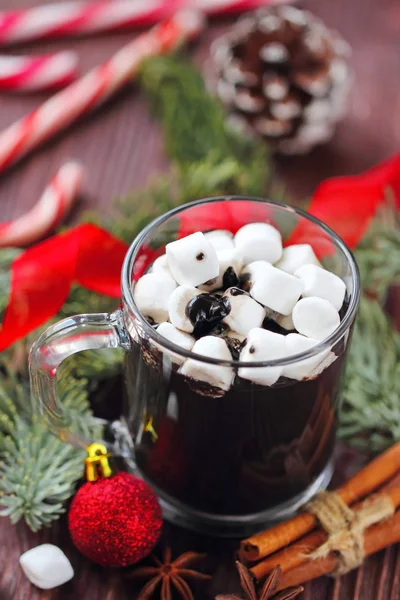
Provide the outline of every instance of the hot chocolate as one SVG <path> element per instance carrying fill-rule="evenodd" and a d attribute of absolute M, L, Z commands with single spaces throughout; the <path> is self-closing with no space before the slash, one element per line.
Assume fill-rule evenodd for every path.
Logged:
<path fill-rule="evenodd" d="M 215 365 L 173 351 L 150 339 L 140 340 L 126 357 L 125 371 L 127 392 L 125 412 L 131 432 L 138 432 L 135 440 L 135 459 L 139 470 L 161 495 L 172 497 L 192 508 L 212 514 L 243 515 L 258 513 L 289 500 L 308 488 L 326 467 L 332 455 L 340 384 L 346 350 L 342 341 L 304 359 L 281 365 L 257 366 L 246 364 L 276 361 L 310 350 L 337 328 L 348 307 L 345 284 L 340 278 L 322 268 L 311 247 L 305 244 L 283 250 L 279 231 L 269 225 L 256 223 L 243 227 L 234 238 L 227 232 L 197 233 L 167 245 L 166 257 L 158 258 L 153 268 L 136 283 L 134 296 L 138 307 L 163 337 L 186 351 L 223 362 Z"/>

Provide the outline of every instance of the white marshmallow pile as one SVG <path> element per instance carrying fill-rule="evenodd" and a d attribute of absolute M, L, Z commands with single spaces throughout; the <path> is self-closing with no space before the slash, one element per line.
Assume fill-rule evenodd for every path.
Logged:
<path fill-rule="evenodd" d="M 22 569 L 31 583 L 44 590 L 55 588 L 67 582 L 73 578 L 74 572 L 71 564 L 69 560 L 60 548 L 51 544 L 42 544 L 27 551 L 20 556 L 19 562 Z"/>
<path fill-rule="evenodd" d="M 281 233 L 268 223 L 250 223 L 239 229 L 235 236 L 225 230 L 198 232 L 166 245 L 166 253 L 155 260 L 148 272 L 134 286 L 134 299 L 139 310 L 157 324 L 157 333 L 185 351 L 224 361 L 232 361 L 232 356 L 227 341 L 232 338 L 237 342 L 234 356 L 242 362 L 265 362 L 278 361 L 310 350 L 333 333 L 340 324 L 339 312 L 346 296 L 346 285 L 340 277 L 322 267 L 310 244 L 299 244 L 283 248 Z M 337 357 L 328 349 L 309 358 L 294 361 L 287 365 L 259 367 L 239 367 L 237 373 L 239 377 L 261 385 L 273 386 L 281 376 L 299 380 L 315 377 Z M 181 374 L 189 378 L 207 383 L 224 393 L 229 390 L 236 374 L 230 366 L 215 365 L 186 357 L 157 343 L 157 347 L 175 363 Z"/>

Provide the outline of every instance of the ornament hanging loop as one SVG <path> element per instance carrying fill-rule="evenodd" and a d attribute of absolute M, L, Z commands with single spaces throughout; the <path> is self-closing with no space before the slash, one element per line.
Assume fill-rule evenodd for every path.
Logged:
<path fill-rule="evenodd" d="M 105 445 L 100 443 L 92 443 L 87 449 L 88 455 L 85 460 L 86 476 L 87 481 L 97 481 L 100 476 L 107 478 L 113 474 L 108 459 L 110 456 Z"/>

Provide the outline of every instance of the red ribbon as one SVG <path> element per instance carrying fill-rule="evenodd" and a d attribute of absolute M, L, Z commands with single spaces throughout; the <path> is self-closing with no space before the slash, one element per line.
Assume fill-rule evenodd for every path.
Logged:
<path fill-rule="evenodd" d="M 12 264 L 10 298 L 0 330 L 0 350 L 4 349 L 55 316 L 64 303 L 74 282 L 95 292 L 116 298 L 120 298 L 120 274 L 123 260 L 127 250 L 127 245 L 104 230 L 92 224 L 83 224 L 38 244 L 19 255 Z M 309 206 L 309 212 L 327 224 L 339 234 L 351 248 L 355 247 L 363 237 L 379 205 L 384 200 L 386 191 L 390 189 L 400 209 L 400 153 L 361 175 L 334 178 L 326 181 L 318 187 Z M 232 204 L 222 202 L 209 205 L 196 206 L 182 215 L 179 226 L 178 238 L 196 231 L 219 228 L 235 232 L 247 222 L 268 219 L 267 205 L 251 206 L 245 201 Z M 301 221 L 290 235 L 288 243 L 311 242 L 320 256 L 329 252 L 329 238 L 322 235 L 316 239 L 316 227 L 306 221 Z M 136 279 L 160 253 L 149 248 L 142 248 L 134 274 Z"/>
<path fill-rule="evenodd" d="M 384 201 L 386 192 L 392 193 L 398 210 L 400 209 L 400 154 L 397 154 L 361 175 L 337 177 L 329 179 L 320 184 L 315 192 L 307 211 L 329 226 L 353 249 L 359 244 L 369 227 L 379 206 Z M 304 221 L 292 232 L 287 244 L 299 243 L 308 241 L 312 238 L 310 229 L 316 230 Z"/>
<path fill-rule="evenodd" d="M 16 258 L 12 264 L 10 298 L 0 330 L 0 350 L 3 350 L 53 317 L 61 308 L 68 296 L 71 286 L 74 282 L 95 292 L 117 298 L 120 298 L 120 274 L 123 260 L 127 250 L 127 245 L 101 228 L 91 224 L 83 224 L 31 247 Z"/>

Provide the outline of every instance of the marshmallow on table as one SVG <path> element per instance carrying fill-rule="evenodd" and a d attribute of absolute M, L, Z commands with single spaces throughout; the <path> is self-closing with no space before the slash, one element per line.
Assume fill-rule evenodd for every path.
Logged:
<path fill-rule="evenodd" d="M 280 232 L 271 225 L 264 223 L 250 223 L 241 228 L 236 234 L 234 239 L 236 248 L 242 257 L 244 263 L 250 263 L 254 261 L 263 260 L 273 263 L 277 262 L 282 257 L 282 240 Z"/>
<path fill-rule="evenodd" d="M 163 322 L 158 326 L 157 331 L 160 335 L 181 348 L 187 351 L 191 350 L 195 342 L 194 338 L 188 334 L 183 332 L 178 329 L 172 324 L 167 322 Z M 178 364 L 182 364 L 186 359 L 186 358 L 164 348 L 161 351 L 171 357 L 172 361 Z"/>
<path fill-rule="evenodd" d="M 234 249 L 233 234 L 227 230 L 214 230 L 204 234 L 207 239 L 215 249 L 217 252 L 221 250 Z"/>
<path fill-rule="evenodd" d="M 254 283 L 251 288 L 250 293 L 253 298 L 265 306 L 283 315 L 289 315 L 292 311 L 296 303 L 302 294 L 303 286 L 302 282 L 297 278 L 271 265 L 266 265 L 264 269 L 255 273 Z"/>
<path fill-rule="evenodd" d="M 281 259 L 276 263 L 276 267 L 292 275 L 302 266 L 308 264 L 320 265 L 320 264 L 310 244 L 298 244 L 284 248 Z"/>
<path fill-rule="evenodd" d="M 170 296 L 168 301 L 169 319 L 174 326 L 183 331 L 189 333 L 193 332 L 194 326 L 187 315 L 186 310 L 187 305 L 192 299 L 200 294 L 200 291 L 196 288 L 190 285 L 181 285 L 174 290 Z"/>
<path fill-rule="evenodd" d="M 246 293 L 238 288 L 233 287 L 226 290 L 224 296 L 229 300 L 230 312 L 222 321 L 231 329 L 245 336 L 252 328 L 260 328 L 265 317 L 265 309 Z"/>
<path fill-rule="evenodd" d="M 339 311 L 343 304 L 346 291 L 346 286 L 342 279 L 333 273 L 313 264 L 309 264 L 301 266 L 294 274 L 303 282 L 303 297 L 318 297 L 327 300 Z"/>
<path fill-rule="evenodd" d="M 298 332 L 308 337 L 321 341 L 326 338 L 335 331 L 340 324 L 340 318 L 339 314 L 333 305 L 328 301 L 324 299 L 316 297 L 310 297 L 306 298 L 302 298 L 296 305 L 293 310 L 292 316 L 295 327 Z"/>
<path fill-rule="evenodd" d="M 73 578 L 74 572 L 71 563 L 61 549 L 54 545 L 50 544 L 42 544 L 23 553 L 19 560 L 21 567 L 29 581 L 41 589 L 52 589 L 65 583 Z"/>
<path fill-rule="evenodd" d="M 169 268 L 166 254 L 163 254 L 155 260 L 152 266 L 151 271 L 153 273 L 163 273 L 168 275 L 172 278 L 173 278 L 172 274 Z"/>
<path fill-rule="evenodd" d="M 200 232 L 197 232 L 181 239 L 167 244 L 166 249 L 168 264 L 174 278 L 180 285 L 189 284 L 195 286 L 202 284 L 218 276 L 219 272 L 219 263 L 216 251 L 204 234 Z"/>
<path fill-rule="evenodd" d="M 225 279 L 228 279 L 228 288 L 237 283 L 242 265 L 242 261 L 236 250 L 234 249 L 225 249 L 217 251 L 217 256 L 219 263 L 219 273 L 217 277 L 199 286 L 199 290 L 210 292 L 223 288 L 226 283 Z M 236 281 L 229 282 L 229 275 L 231 275 Z"/>
<path fill-rule="evenodd" d="M 286 354 L 285 336 L 259 328 L 255 328 L 250 331 L 248 335 L 246 344 L 240 353 L 240 362 L 259 362 L 270 361 L 283 358 Z M 239 376 L 245 379 L 252 381 L 257 384 L 271 386 L 278 380 L 282 373 L 283 369 L 280 365 L 275 367 L 241 367 L 238 372 Z"/>
<path fill-rule="evenodd" d="M 168 301 L 170 296 L 177 286 L 176 282 L 168 274 L 159 272 L 160 273 L 149 273 L 142 276 L 136 283 L 134 287 L 134 299 L 139 309 L 144 316 L 152 318 L 156 322 L 162 322 L 168 320 Z"/>
<path fill-rule="evenodd" d="M 194 379 L 209 383 L 212 386 L 220 388 L 225 391 L 229 390 L 234 376 L 233 368 L 227 366 L 223 366 L 200 362 L 194 359 L 187 359 L 179 371 L 184 375 Z M 196 341 L 191 352 L 207 357 L 222 360 L 232 360 L 231 354 L 225 341 L 221 338 L 214 336 L 206 336 Z"/>

